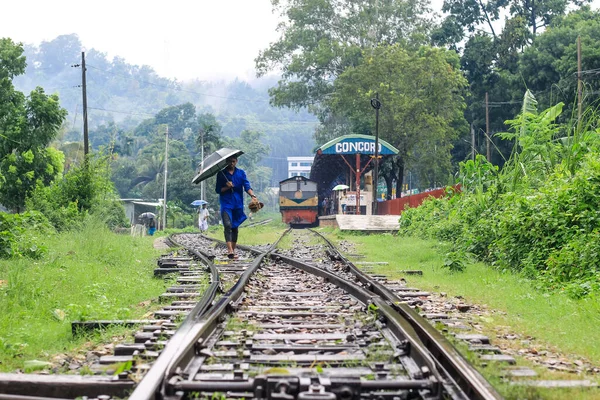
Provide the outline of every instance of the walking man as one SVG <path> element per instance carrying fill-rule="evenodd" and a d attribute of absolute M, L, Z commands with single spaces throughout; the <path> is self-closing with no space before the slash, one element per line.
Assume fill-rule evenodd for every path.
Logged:
<path fill-rule="evenodd" d="M 227 167 L 217 175 L 215 192 L 220 195 L 221 216 L 224 228 L 224 235 L 227 246 L 229 260 L 238 258 L 235 252 L 238 236 L 238 228 L 247 218 L 244 212 L 244 202 L 243 195 L 244 191 L 254 199 L 256 199 L 246 175 L 245 171 L 236 167 L 238 160 L 236 156 L 227 158 Z"/>

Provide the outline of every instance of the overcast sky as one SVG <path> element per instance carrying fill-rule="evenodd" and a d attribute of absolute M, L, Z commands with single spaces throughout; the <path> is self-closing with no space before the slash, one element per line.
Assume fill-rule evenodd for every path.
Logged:
<path fill-rule="evenodd" d="M 43 41 L 49 41 L 60 35 L 76 33 L 86 49 L 95 48 L 111 57 L 122 56 L 128 63 L 151 66 L 159 75 L 180 80 L 197 79 L 207 80 L 240 78 L 246 80 L 254 78 L 254 59 L 259 52 L 280 36 L 275 31 L 279 16 L 272 14 L 270 0 L 105 0 L 101 1 L 79 0 L 3 0 L 0 9 L 0 37 L 10 37 L 15 41 L 38 45 Z M 440 8 L 442 0 L 433 0 L 434 7 Z M 593 8 L 598 8 L 600 0 L 593 0 Z"/>
<path fill-rule="evenodd" d="M 107 53 L 108 57 L 119 56 L 132 64 L 149 65 L 160 75 L 181 80 L 196 79 L 235 78 L 248 79 L 254 77 L 254 59 L 260 50 L 279 37 L 275 31 L 279 16 L 272 14 L 270 0 L 120 0 L 86 1 L 78 0 L 20 0 L 16 1 L 3 1 L 0 10 L 0 37 L 11 37 L 14 41 L 38 45 L 43 41 L 49 41 L 60 35 L 76 33 L 85 47 Z"/>

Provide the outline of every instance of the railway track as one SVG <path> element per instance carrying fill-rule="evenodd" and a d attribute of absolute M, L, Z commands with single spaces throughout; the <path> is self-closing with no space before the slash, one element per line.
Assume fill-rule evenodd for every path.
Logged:
<path fill-rule="evenodd" d="M 268 399 L 463 399 L 494 399 L 501 398 L 480 374 L 427 322 L 411 309 L 392 287 L 403 291 L 402 283 L 388 283 L 387 287 L 355 268 L 326 239 L 315 233 L 294 230 L 287 232 L 294 244 L 288 249 L 278 249 L 277 244 L 253 248 L 240 246 L 242 257 L 234 262 L 223 257 L 224 244 L 199 235 L 178 235 L 171 240 L 187 249 L 187 255 L 160 259 L 156 274 L 179 272 L 178 282 L 163 296 L 173 302 L 162 310 L 136 336 L 136 343 L 121 345 L 108 362 L 132 363 L 113 378 L 101 377 L 80 385 L 80 390 L 67 392 L 64 398 L 84 395 L 90 398 L 128 397 L 134 399 L 243 398 Z M 61 392 L 56 390 L 49 397 L 60 397 Z M 37 386 L 50 390 L 51 384 Z M 46 396 L 39 389 L 36 396 Z M 111 383 L 115 390 L 106 390 Z"/>

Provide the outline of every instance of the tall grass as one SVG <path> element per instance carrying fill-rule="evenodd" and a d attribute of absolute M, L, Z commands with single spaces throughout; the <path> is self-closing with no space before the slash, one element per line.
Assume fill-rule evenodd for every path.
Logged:
<path fill-rule="evenodd" d="M 86 218 L 80 229 L 43 238 L 43 244 L 48 250 L 44 257 L 34 260 L 24 258 L 0 260 L 0 370 L 9 371 L 23 367 L 25 361 L 33 359 L 47 359 L 52 354 L 76 347 L 86 338 L 72 337 L 70 322 L 76 320 L 105 319 L 133 319 L 143 317 L 153 305 L 145 300 L 154 299 L 164 290 L 165 284 L 163 280 L 153 278 L 153 270 L 158 253 L 152 246 L 152 237 L 133 237 L 113 234 L 98 218 Z"/>

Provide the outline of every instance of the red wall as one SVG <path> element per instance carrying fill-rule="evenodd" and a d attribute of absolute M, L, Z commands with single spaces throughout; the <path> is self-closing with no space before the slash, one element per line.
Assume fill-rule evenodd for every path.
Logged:
<path fill-rule="evenodd" d="M 399 198 L 378 203 L 378 215 L 400 215 L 407 205 L 411 208 L 417 207 L 425 201 L 429 197 L 439 198 L 444 196 L 446 192 L 446 188 L 439 189 Z M 454 189 L 461 190 L 457 185 Z"/>

